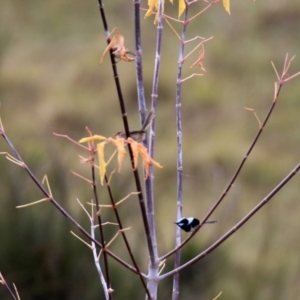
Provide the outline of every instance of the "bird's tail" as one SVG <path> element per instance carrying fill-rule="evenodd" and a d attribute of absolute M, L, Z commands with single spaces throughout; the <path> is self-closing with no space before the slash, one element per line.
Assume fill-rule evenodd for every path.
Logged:
<path fill-rule="evenodd" d="M 151 109 L 148 113 L 148 114 L 142 126 L 141 132 L 142 131 L 146 131 L 151 122 L 155 116 L 153 109 L 152 111 Z"/>

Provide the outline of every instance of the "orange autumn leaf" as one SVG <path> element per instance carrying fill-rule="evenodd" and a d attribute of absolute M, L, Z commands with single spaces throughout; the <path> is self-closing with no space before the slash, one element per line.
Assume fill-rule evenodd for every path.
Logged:
<path fill-rule="evenodd" d="M 107 165 L 104 158 L 104 148 L 106 144 L 105 140 L 104 142 L 97 144 L 97 150 L 99 162 L 99 173 L 101 185 L 103 185 L 103 181 L 106 173 L 106 165 Z"/>
<path fill-rule="evenodd" d="M 138 149 L 141 144 L 137 142 L 131 138 L 129 138 L 128 137 L 127 142 L 130 143 L 133 154 L 134 162 L 134 169 L 136 169 L 138 164 L 139 153 Z"/>
<path fill-rule="evenodd" d="M 117 136 L 116 135 L 116 139 L 111 138 L 107 139 L 116 146 L 118 154 L 118 165 L 119 167 L 118 172 L 122 171 L 121 170 L 122 165 L 124 160 L 124 157 L 126 153 L 124 139 Z"/>
<path fill-rule="evenodd" d="M 138 159 L 140 155 L 143 160 L 143 163 L 145 171 L 145 179 L 147 179 L 149 175 L 149 169 L 150 165 L 153 165 L 157 167 L 162 168 L 162 166 L 151 158 L 146 147 L 145 147 L 141 144 L 135 141 L 131 138 L 129 138 L 128 137 L 127 142 L 130 143 L 134 158 L 134 167 L 136 170 L 138 163 Z"/>
<path fill-rule="evenodd" d="M 131 62 L 135 60 L 135 53 L 132 52 L 127 49 L 124 44 L 125 39 L 123 35 L 121 35 L 117 29 L 115 29 L 116 33 L 111 39 L 110 43 L 108 45 L 102 55 L 100 60 L 100 64 L 102 64 L 105 57 L 110 50 L 113 50 L 113 53 L 116 58 L 129 62 Z"/>

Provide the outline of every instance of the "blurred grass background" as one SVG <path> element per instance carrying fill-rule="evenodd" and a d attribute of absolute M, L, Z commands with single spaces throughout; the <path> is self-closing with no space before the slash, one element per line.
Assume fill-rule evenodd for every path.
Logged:
<path fill-rule="evenodd" d="M 98 62 L 106 44 L 96 1 L 5 1 L 1 4 L 0 19 L 0 88 L 1 116 L 7 133 L 27 164 L 40 180 L 47 172 L 55 198 L 83 224 L 89 229 L 88 221 L 76 201 L 77 197 L 84 203 L 92 198 L 91 189 L 84 183 L 70 174 L 70 169 L 90 177 L 89 167 L 79 163 L 78 156 L 86 154 L 67 141 L 53 136 L 53 132 L 67 134 L 76 140 L 86 135 L 85 126 L 89 126 L 94 133 L 108 136 L 121 129 L 122 125 L 109 59 L 100 66 Z M 188 39 L 198 35 L 205 37 L 215 36 L 206 46 L 205 76 L 192 78 L 183 84 L 182 97 L 184 153 L 184 215 L 202 218 L 224 189 L 259 129 L 253 114 L 245 110 L 244 106 L 254 108 L 262 121 L 270 107 L 276 78 L 270 63 L 271 59 L 281 71 L 286 52 L 296 56 L 289 73 L 300 71 L 300 1 L 273 1 L 232 1 L 231 16 L 226 13 L 219 2 L 188 27 Z M 68 233 L 73 227 L 48 203 L 20 210 L 14 207 L 43 197 L 22 169 L 8 162 L 3 155 L 0 159 L 0 270 L 9 282 L 15 282 L 23 299 L 102 299 L 102 289 L 89 250 Z M 222 290 L 221 299 L 297 299 L 300 291 L 299 228 L 299 176 L 296 176 L 281 192 L 230 239 L 214 252 L 181 275 L 181 299 L 212 299 Z M 299 109 L 300 78 L 296 78 L 283 88 L 278 104 L 267 127 L 233 188 L 212 218 L 218 220 L 217 225 L 204 227 L 201 232 L 182 253 L 182 262 L 186 261 L 203 250 L 227 231 L 267 194 L 299 161 L 300 138 L 299 131 Z M 155 159 L 165 167 L 155 171 L 155 206 L 160 255 L 174 246 L 174 224 L 176 208 L 176 151 L 175 96 L 176 71 L 179 42 L 165 23 L 163 37 L 158 107 Z M 133 228 L 128 233 L 135 254 L 146 273 L 148 257 L 136 198 L 131 198 L 120 209 L 125 225 Z M 134 49 L 133 3 L 112 1 L 104 3 L 110 28 L 118 27 L 126 39 L 126 47 Z M 156 31 L 152 18 L 142 19 L 144 74 L 147 103 L 150 104 Z M 111 259 L 115 299 L 142 299 L 144 294 L 137 279 Z M 135 74 L 135 64 L 119 62 L 118 69 L 132 129 L 138 127 Z M 115 174 L 111 185 L 116 197 L 121 198 L 134 189 L 129 168 L 125 167 L 121 174 Z M 172 279 L 161 282 L 158 299 L 170 299 Z M 121 238 L 112 245 L 112 250 L 122 257 L 126 257 Z M 196 54 L 185 63 L 184 77 L 201 70 L 188 68 L 197 58 Z M 176 18 L 177 8 L 166 2 L 165 12 Z M 204 5 L 200 2 L 190 7 L 190 15 L 195 14 Z M 105 210 L 102 221 L 113 221 L 113 214 Z M 100 187 L 100 201 L 107 202 L 107 191 Z M 9 299 L 5 289 L 0 288 L 0 299 Z M 0 143 L 0 151 L 9 151 L 3 139 Z M 112 236 L 116 230 L 106 227 L 107 235 Z M 168 259 L 166 270 L 172 269 L 173 261 Z M 195 47 L 196 43 L 187 46 L 187 53 Z M 181 26 L 173 24 L 179 31 Z"/>

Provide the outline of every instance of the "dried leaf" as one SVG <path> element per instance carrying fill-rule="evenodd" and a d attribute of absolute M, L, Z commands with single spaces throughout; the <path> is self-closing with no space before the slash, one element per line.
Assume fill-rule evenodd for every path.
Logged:
<path fill-rule="evenodd" d="M 139 153 L 141 156 L 142 157 L 145 171 L 145 179 L 147 179 L 149 175 L 149 169 L 150 165 L 153 165 L 159 168 L 162 168 L 162 166 L 157 162 L 152 159 L 148 153 L 146 148 L 143 145 L 139 144 L 141 145 Z"/>
<path fill-rule="evenodd" d="M 149 169 L 150 165 L 153 165 L 157 167 L 162 168 L 162 166 L 151 158 L 146 147 L 145 147 L 141 144 L 135 141 L 131 138 L 128 138 L 127 141 L 131 146 L 134 158 L 134 164 L 135 170 L 137 167 L 139 154 L 142 157 L 145 171 L 145 179 L 147 179 L 149 175 Z"/>
<path fill-rule="evenodd" d="M 102 142 L 102 143 L 97 144 L 97 150 L 99 162 L 99 173 L 101 185 L 103 185 L 103 181 L 106 173 L 106 164 L 104 156 L 104 148 L 106 144 L 106 142 Z"/>
<path fill-rule="evenodd" d="M 93 141 L 102 140 L 106 140 L 107 138 L 103 136 L 99 135 L 93 135 L 95 136 L 83 138 L 79 140 L 79 143 L 84 143 Z"/>
<path fill-rule="evenodd" d="M 115 56 L 115 57 L 125 61 L 130 62 L 135 60 L 135 53 L 132 52 L 127 49 L 124 45 L 124 40 L 125 42 L 124 36 L 120 34 L 118 30 L 116 28 L 116 33 L 112 38 L 109 44 L 106 48 L 102 55 L 100 60 L 100 64 L 102 64 L 105 57 L 108 52 L 112 49 Z"/>
<path fill-rule="evenodd" d="M 226 11 L 230 14 L 230 0 L 223 0 L 223 5 Z"/>
<path fill-rule="evenodd" d="M 104 59 L 106 55 L 110 50 L 111 49 L 118 45 L 119 33 L 118 33 L 114 36 L 113 36 L 110 42 L 103 53 L 100 60 L 100 64 L 102 64 Z"/>
<path fill-rule="evenodd" d="M 204 44 L 202 42 L 201 50 L 199 52 L 199 58 L 189 67 L 192 68 L 196 65 L 199 65 L 202 71 L 203 69 L 204 73 L 206 71 L 204 67 L 203 66 L 205 52 L 204 48 Z"/>
<path fill-rule="evenodd" d="M 118 152 L 118 163 L 119 167 L 118 172 L 122 171 L 121 170 L 122 165 L 124 160 L 124 157 L 126 153 L 124 139 L 117 136 L 116 135 L 116 139 L 110 138 L 109 137 L 109 141 L 113 143 L 116 147 Z"/>
<path fill-rule="evenodd" d="M 134 162 L 134 169 L 136 169 L 138 164 L 139 149 L 138 151 L 138 149 L 141 144 L 131 138 L 129 138 L 128 137 L 127 142 L 130 143 L 133 154 Z"/>

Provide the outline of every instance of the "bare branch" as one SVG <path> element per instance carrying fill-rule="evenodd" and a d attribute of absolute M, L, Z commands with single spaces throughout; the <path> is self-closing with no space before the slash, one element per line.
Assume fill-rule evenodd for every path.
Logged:
<path fill-rule="evenodd" d="M 17 291 L 15 287 L 15 284 L 14 286 L 16 294 L 13 293 L 13 292 L 7 283 L 3 276 L 1 272 L 0 273 L 0 284 L 4 285 L 5 287 L 12 299 L 17 300 L 19 300 L 20 299 Z"/>
<path fill-rule="evenodd" d="M 165 259 L 176 252 L 177 250 L 181 248 L 199 231 L 202 226 L 208 219 L 216 209 L 225 197 L 233 185 L 236 179 L 243 167 L 247 159 L 251 153 L 258 140 L 262 133 L 275 107 L 282 87 L 285 83 L 284 79 L 287 69 L 290 65 L 287 61 L 287 57 L 286 57 L 283 69 L 282 74 L 277 83 L 277 89 L 275 92 L 275 94 L 269 110 L 265 118 L 254 139 L 238 167 L 232 178 L 223 192 L 219 198 L 212 207 L 203 219 L 198 227 L 191 233 L 189 237 L 184 240 L 179 247 L 175 248 L 160 258 L 161 260 Z"/>
<path fill-rule="evenodd" d="M 257 212 L 274 197 L 279 190 L 280 190 L 296 175 L 300 168 L 300 162 L 295 167 L 272 191 L 253 208 L 246 216 L 218 240 L 209 247 L 204 251 L 183 265 L 178 268 L 167 273 L 159 277 L 161 280 L 178 273 L 179 272 L 198 261 L 206 256 L 214 250 L 230 237 L 234 233 L 246 223 L 250 218 L 254 216 L 256 212 Z"/>

